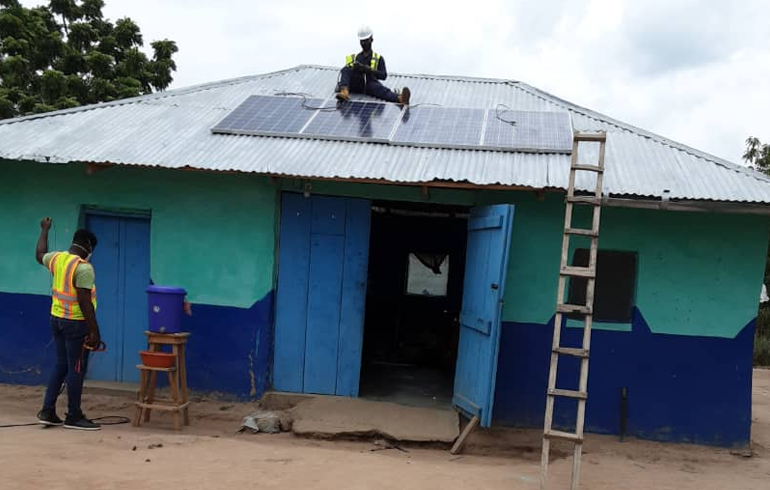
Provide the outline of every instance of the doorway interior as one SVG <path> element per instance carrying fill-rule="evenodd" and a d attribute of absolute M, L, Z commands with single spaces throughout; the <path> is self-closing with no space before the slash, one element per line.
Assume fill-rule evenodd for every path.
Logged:
<path fill-rule="evenodd" d="M 462 302 L 469 209 L 461 207 L 377 201 L 372 203 L 371 229 L 360 391 L 360 396 L 369 399 L 415 406 L 447 407 L 451 406 L 459 336 L 459 319 Z"/>

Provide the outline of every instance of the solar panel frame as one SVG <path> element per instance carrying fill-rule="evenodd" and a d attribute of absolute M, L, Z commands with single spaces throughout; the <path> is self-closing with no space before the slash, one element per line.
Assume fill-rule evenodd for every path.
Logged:
<path fill-rule="evenodd" d="M 320 107 L 324 100 L 319 98 L 308 98 L 287 96 L 251 95 L 211 129 L 214 134 L 263 136 L 282 137 L 296 137 L 299 133 L 318 112 L 312 107 Z"/>
<path fill-rule="evenodd" d="M 568 112 L 544 111 L 524 111 L 507 109 L 501 112 L 500 116 L 507 120 L 517 121 L 514 127 L 508 123 L 498 120 L 498 109 L 489 109 L 483 139 L 479 148 L 488 150 L 514 152 L 533 153 L 563 153 L 568 154 L 572 152 L 573 138 L 573 131 L 572 120 Z M 510 126 L 513 134 L 508 137 L 501 134 L 504 129 Z M 501 143 L 502 138 L 507 138 L 508 143 Z"/>
<path fill-rule="evenodd" d="M 403 108 L 391 103 L 367 100 L 353 100 L 340 103 L 332 98 L 324 101 L 322 107 L 297 136 L 309 138 L 342 141 L 389 143 L 393 133 L 403 114 Z M 355 122 L 351 119 L 358 117 L 358 134 L 354 134 L 351 129 Z M 362 135 L 366 130 L 372 130 L 371 135 Z M 351 121 L 339 120 L 341 116 L 344 120 L 350 117 Z"/>

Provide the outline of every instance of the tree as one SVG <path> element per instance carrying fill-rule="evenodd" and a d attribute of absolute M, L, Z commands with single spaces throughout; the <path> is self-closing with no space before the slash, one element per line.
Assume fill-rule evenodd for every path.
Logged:
<path fill-rule="evenodd" d="M 770 144 L 763 144 L 757 137 L 749 137 L 746 141 L 746 149 L 742 158 L 754 168 L 766 174 L 770 174 Z"/>
<path fill-rule="evenodd" d="M 145 43 L 139 27 L 131 18 L 122 18 L 113 23 L 103 17 L 102 10 L 105 4 L 103 0 L 50 0 L 47 6 L 25 8 L 16 0 L 0 0 L 0 119 L 131 97 L 164 90 L 171 85 L 176 66 L 172 56 L 179 51 L 176 42 L 167 39 L 151 42 L 153 53 L 151 60 L 141 49 Z"/>

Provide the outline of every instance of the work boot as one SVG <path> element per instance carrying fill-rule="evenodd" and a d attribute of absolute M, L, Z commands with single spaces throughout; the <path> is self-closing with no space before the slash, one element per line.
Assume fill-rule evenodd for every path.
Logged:
<path fill-rule="evenodd" d="M 409 88 L 408 87 L 404 87 L 398 96 L 398 103 L 402 105 L 409 105 L 411 93 Z"/>
<path fill-rule="evenodd" d="M 57 415 L 55 411 L 50 409 L 42 409 L 37 415 L 38 423 L 48 426 L 60 426 L 64 423 Z"/>
<path fill-rule="evenodd" d="M 64 423 L 64 428 L 71 429 L 91 431 L 94 431 L 102 429 L 100 425 L 86 418 L 84 414 L 81 414 L 73 416 L 69 414 L 66 415 Z"/>
<path fill-rule="evenodd" d="M 348 101 L 350 97 L 349 95 L 349 91 L 348 87 L 344 86 L 339 88 L 339 90 L 336 95 L 336 98 L 341 101 Z"/>

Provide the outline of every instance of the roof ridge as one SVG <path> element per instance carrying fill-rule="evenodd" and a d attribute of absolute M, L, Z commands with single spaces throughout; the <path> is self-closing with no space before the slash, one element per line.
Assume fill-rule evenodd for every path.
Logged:
<path fill-rule="evenodd" d="M 638 127 L 568 101 L 543 90 L 523 82 L 516 82 L 515 87 L 532 95 L 561 106 L 568 110 L 579 113 L 584 116 L 655 141 L 661 144 L 711 162 L 731 170 L 743 173 L 749 176 L 765 182 L 770 182 L 770 177 L 754 170 L 708 153 L 701 151 L 658 134 Z"/>
<path fill-rule="evenodd" d="M 473 77 L 458 75 L 446 75 L 418 73 L 404 73 L 388 71 L 388 76 L 395 76 L 407 78 L 422 79 L 439 79 L 466 82 L 510 84 L 522 83 L 516 80 L 496 78 Z M 295 67 L 297 69 L 306 69 L 310 68 L 315 69 L 333 71 L 339 71 L 340 67 L 335 67 L 324 65 L 303 64 Z"/>
<path fill-rule="evenodd" d="M 162 91 L 113 101 L 90 104 L 64 109 L 0 120 L 0 125 L 7 125 L 25 121 L 76 113 L 105 108 L 139 103 L 150 100 L 157 100 L 186 95 L 216 88 L 284 75 L 293 72 L 309 69 L 336 71 L 340 68 L 323 65 L 301 64 L 290 68 L 253 75 L 249 75 L 199 84 L 166 91 Z M 449 75 L 413 74 L 406 74 L 393 72 L 392 76 L 420 79 L 442 79 L 465 82 L 513 84 L 521 83 L 513 80 L 457 76 Z"/>

